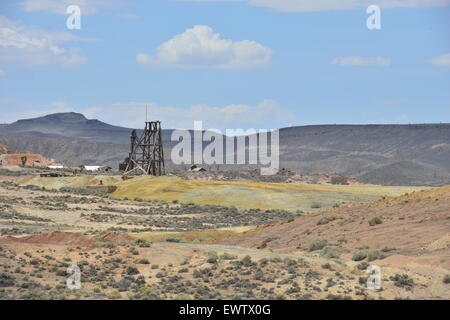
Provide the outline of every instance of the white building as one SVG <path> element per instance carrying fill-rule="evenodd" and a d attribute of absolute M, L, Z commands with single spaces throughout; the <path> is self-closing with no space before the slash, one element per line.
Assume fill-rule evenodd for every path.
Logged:
<path fill-rule="evenodd" d="M 84 168 L 82 169 L 89 171 L 108 171 L 112 169 L 111 167 L 103 166 L 89 166 L 85 165 L 81 167 Z"/>
<path fill-rule="evenodd" d="M 61 165 L 50 165 L 48 166 L 47 167 L 47 168 L 52 169 L 62 169 L 65 167 Z"/>

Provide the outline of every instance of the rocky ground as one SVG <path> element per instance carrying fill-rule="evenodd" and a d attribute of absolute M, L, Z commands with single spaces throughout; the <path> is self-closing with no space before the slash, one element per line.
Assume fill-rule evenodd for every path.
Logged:
<path fill-rule="evenodd" d="M 59 190 L 45 190 L 41 188 L 30 186 L 21 187 L 5 181 L 0 183 L 0 232 L 7 235 L 40 233 L 44 231 L 63 230 L 78 231 L 92 233 L 104 231 L 138 232 L 149 231 L 189 231 L 216 228 L 227 228 L 241 226 L 251 226 L 264 225 L 292 219 L 299 215 L 281 210 L 238 209 L 231 207 L 189 204 L 181 204 L 176 201 L 169 203 L 164 201 L 120 200 L 112 199 L 97 189 L 79 188 L 63 188 Z"/>
<path fill-rule="evenodd" d="M 206 246 L 187 244 L 153 244 L 140 240 L 111 241 L 98 239 L 94 242 L 87 238 L 73 236 L 69 233 L 54 233 L 43 238 L 29 239 L 26 243 L 10 239 L 0 242 L 0 297 L 4 299 L 358 299 L 407 298 L 412 288 L 424 286 L 403 273 L 393 274 L 382 292 L 366 289 L 367 276 L 364 262 L 351 267 L 340 261 L 296 255 L 285 255 L 268 251 L 264 252 L 254 249 L 210 245 Z M 72 263 L 80 267 L 82 288 L 78 290 L 69 290 L 66 285 L 68 277 L 66 270 Z"/>
<path fill-rule="evenodd" d="M 139 199 L 113 199 L 103 187 L 87 188 L 70 186 L 54 189 L 14 184 L 15 177 L 2 176 L 0 185 L 0 299 L 450 299 L 450 210 L 450 191 L 447 187 L 414 192 L 398 197 L 387 197 L 371 203 L 353 203 L 326 210 L 315 209 L 309 212 L 252 209 Z M 369 289 L 366 282 L 371 279 L 367 269 L 371 264 L 380 267 L 382 287 L 378 290 Z M 79 266 L 81 273 L 81 289 L 75 290 L 66 287 L 70 274 L 66 269 L 73 265 Z"/>

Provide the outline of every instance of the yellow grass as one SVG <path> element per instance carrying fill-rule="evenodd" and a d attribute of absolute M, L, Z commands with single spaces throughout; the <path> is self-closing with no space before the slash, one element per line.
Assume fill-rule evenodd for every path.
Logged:
<path fill-rule="evenodd" d="M 330 208 L 336 205 L 340 206 L 354 202 L 363 202 L 376 200 L 382 197 L 393 197 L 419 190 L 426 189 L 422 187 L 399 187 L 364 185 L 360 186 L 326 185 L 299 183 L 234 182 L 194 180 L 185 180 L 172 176 L 159 177 L 143 176 L 124 181 L 118 176 L 99 176 L 86 175 L 82 176 L 54 178 L 32 176 L 19 178 L 15 181 L 21 185 L 34 185 L 51 189 L 58 189 L 62 187 L 76 187 L 99 186 L 101 180 L 104 185 L 112 185 L 117 186 L 117 190 L 112 194 L 113 197 L 122 199 L 127 198 L 131 200 L 138 198 L 145 200 L 163 200 L 169 202 L 176 200 L 182 203 L 188 203 L 230 206 L 247 209 L 279 209 L 309 212 Z"/>
<path fill-rule="evenodd" d="M 175 200 L 184 203 L 209 204 L 214 205 L 233 206 L 241 208 L 281 209 L 292 210 L 312 211 L 314 206 L 321 206 L 317 210 L 331 207 L 336 204 L 342 205 L 352 202 L 359 202 L 376 200 L 384 196 L 398 196 L 406 193 L 423 189 L 419 187 L 357 186 L 325 185 L 314 185 L 302 183 L 276 183 L 254 182 L 232 182 L 214 181 L 184 180 L 177 177 L 158 177 L 142 176 L 115 184 L 118 188 L 112 195 L 117 198 L 126 198 L 131 199 L 140 198 L 146 200 L 164 200 L 169 202 Z"/>
<path fill-rule="evenodd" d="M 100 181 L 104 185 L 113 185 L 121 181 L 121 176 L 103 176 L 83 175 L 79 175 L 81 176 L 52 178 L 50 177 L 27 176 L 16 179 L 16 183 L 23 186 L 30 185 L 34 185 L 48 189 L 59 189 L 63 187 L 82 188 L 90 186 L 100 186 Z"/>
<path fill-rule="evenodd" d="M 191 242 L 195 240 L 203 243 L 211 241 L 216 241 L 223 240 L 235 237 L 239 234 L 252 230 L 255 227 L 233 227 L 235 228 L 230 228 L 212 229 L 199 231 L 185 232 L 150 232 L 132 233 L 128 234 L 132 237 L 147 240 L 153 242 L 165 242 L 167 237 L 174 237 L 182 239 L 183 242 Z"/>

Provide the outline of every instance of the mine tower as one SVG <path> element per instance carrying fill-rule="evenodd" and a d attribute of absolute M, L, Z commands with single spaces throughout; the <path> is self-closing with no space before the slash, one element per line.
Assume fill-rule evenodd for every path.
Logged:
<path fill-rule="evenodd" d="M 161 122 L 158 121 L 145 122 L 145 127 L 140 137 L 137 136 L 137 131 L 133 130 L 131 134 L 131 144 L 129 156 L 125 160 L 124 162 L 119 165 L 119 170 L 124 172 L 124 175 L 147 175 L 160 176 L 165 174 L 164 155 L 163 150 L 162 137 Z"/>

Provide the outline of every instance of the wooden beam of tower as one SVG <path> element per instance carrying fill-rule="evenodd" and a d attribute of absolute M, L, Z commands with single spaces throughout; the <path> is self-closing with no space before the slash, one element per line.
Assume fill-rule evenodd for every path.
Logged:
<path fill-rule="evenodd" d="M 126 161 L 119 166 L 124 171 L 124 175 L 130 175 L 138 173 L 159 176 L 165 174 L 164 152 L 163 151 L 161 121 L 153 121 L 151 122 L 145 122 L 145 128 L 138 139 L 134 130 L 132 133 L 131 138 L 131 151 Z"/>

